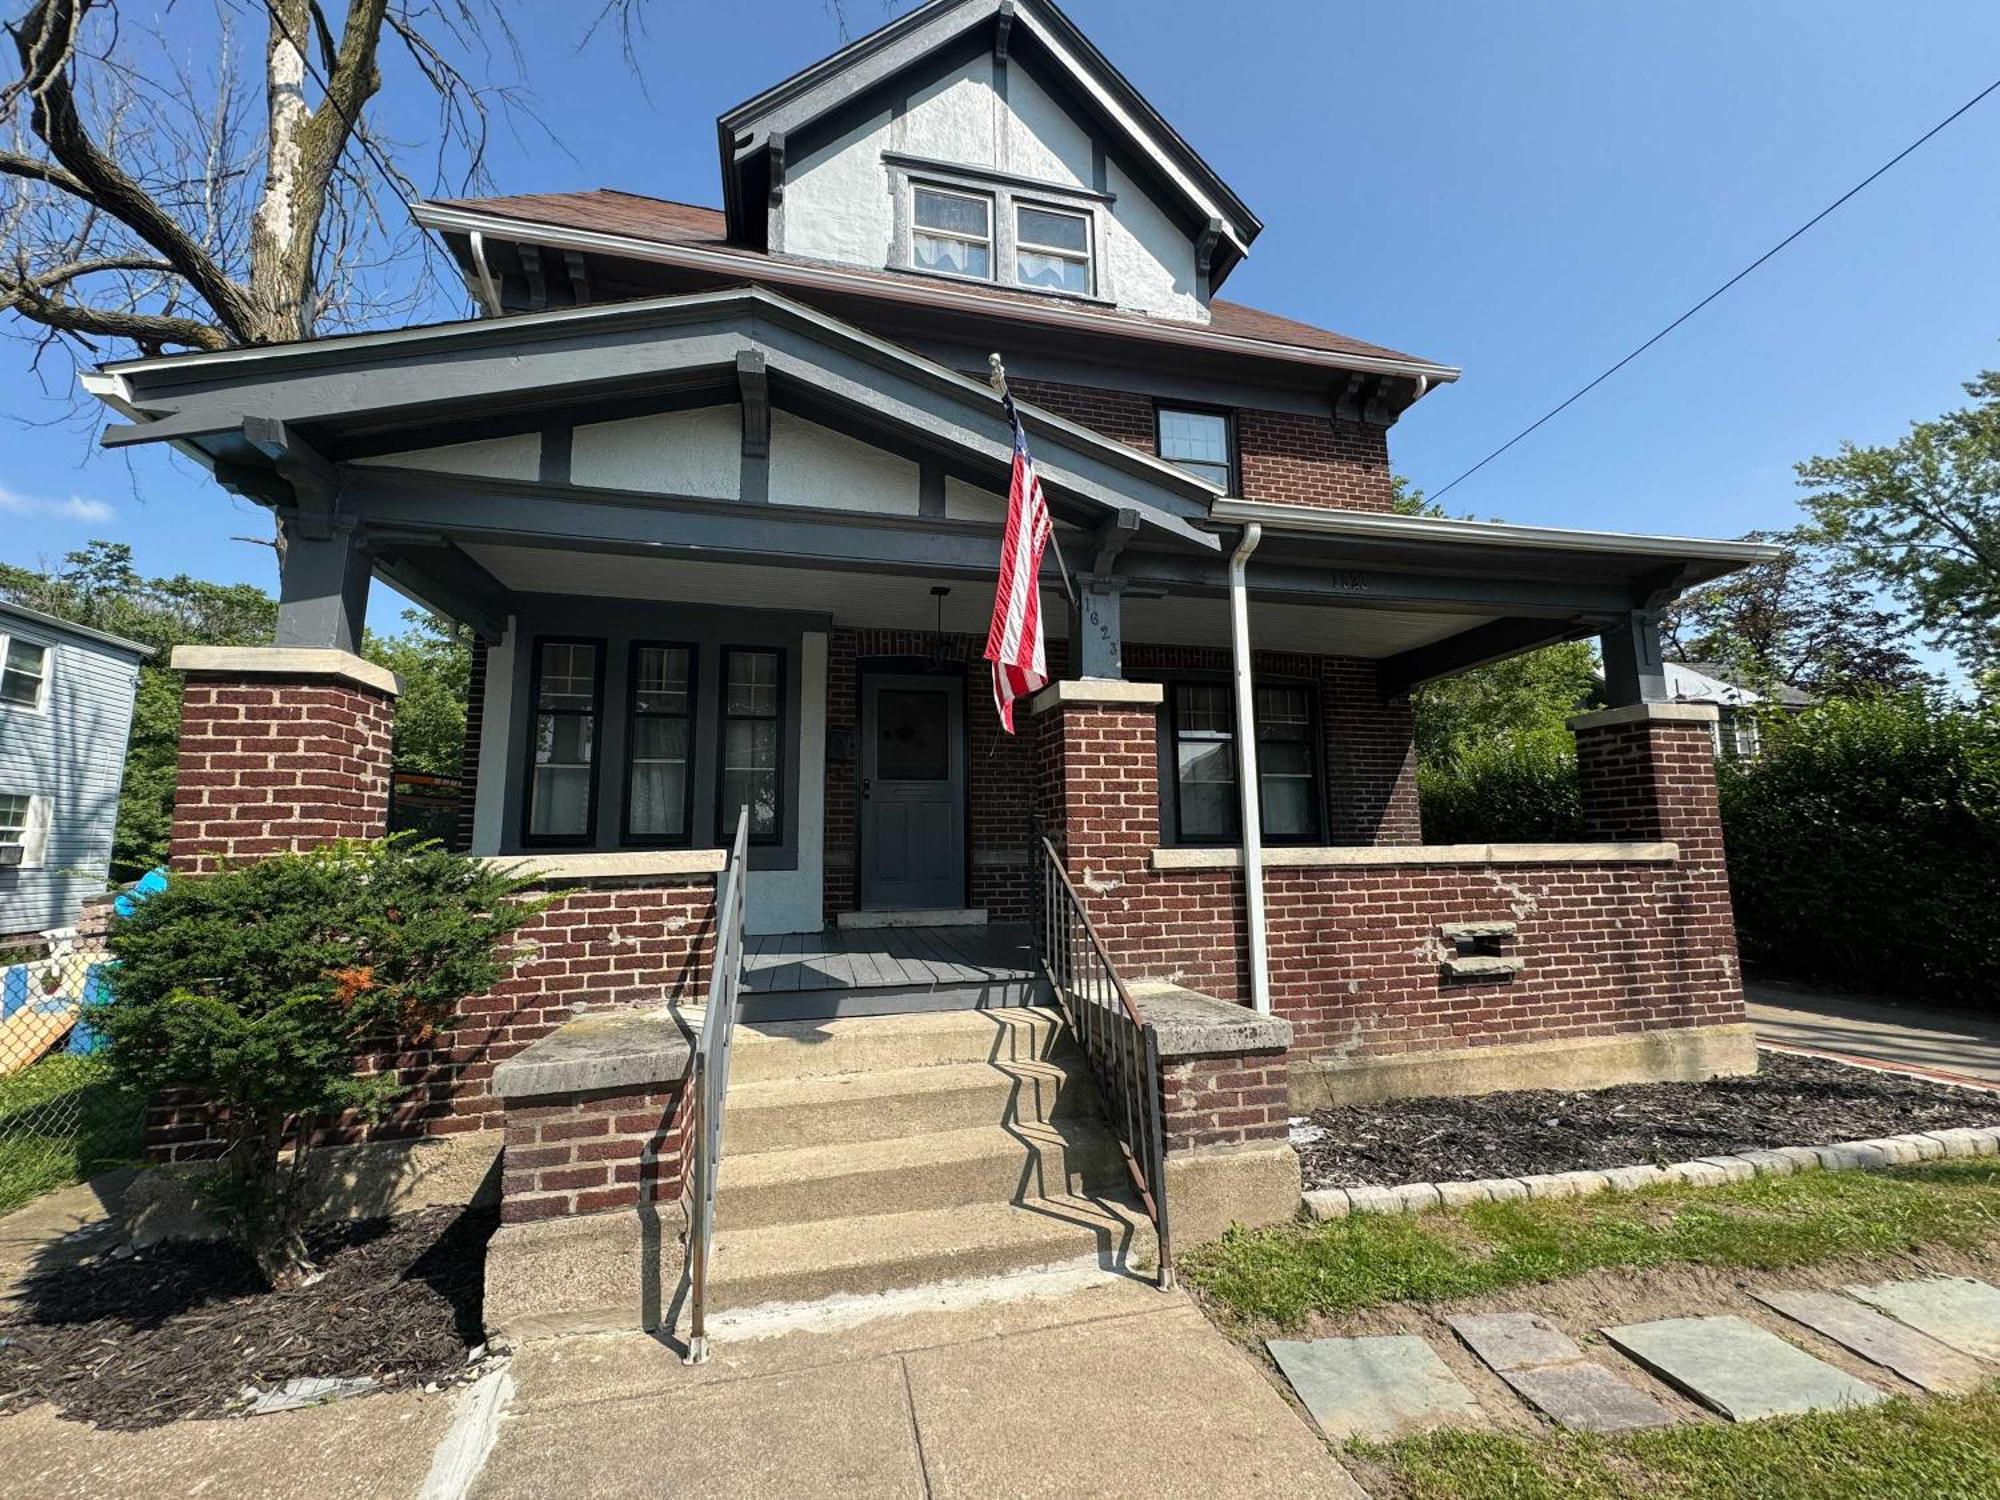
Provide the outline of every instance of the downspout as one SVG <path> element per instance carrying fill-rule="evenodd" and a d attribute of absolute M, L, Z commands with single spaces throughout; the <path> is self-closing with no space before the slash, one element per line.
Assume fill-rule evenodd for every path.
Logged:
<path fill-rule="evenodd" d="M 1261 1015 L 1271 1012 L 1265 916 L 1260 799 L 1255 737 L 1254 697 L 1247 606 L 1246 563 L 1261 541 L 1261 524 L 1253 522 L 1246 524 L 1230 560 L 1228 572 L 1242 849 L 1241 853 L 1249 947 L 1252 1008 Z"/>
<path fill-rule="evenodd" d="M 499 297 L 486 255 L 483 234 L 475 230 L 469 234 L 469 248 L 479 286 L 479 297 L 488 316 L 499 317 L 502 311 Z"/>

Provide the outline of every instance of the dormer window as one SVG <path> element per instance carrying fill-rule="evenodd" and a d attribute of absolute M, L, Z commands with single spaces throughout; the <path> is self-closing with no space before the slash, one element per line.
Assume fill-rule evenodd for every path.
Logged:
<path fill-rule="evenodd" d="M 992 198 L 919 186 L 913 192 L 912 261 L 917 270 L 985 280 L 992 280 Z"/>
<path fill-rule="evenodd" d="M 1087 295 L 1091 293 L 1090 222 L 1086 215 L 1024 204 L 1016 204 L 1015 279 L 1020 285 Z"/>

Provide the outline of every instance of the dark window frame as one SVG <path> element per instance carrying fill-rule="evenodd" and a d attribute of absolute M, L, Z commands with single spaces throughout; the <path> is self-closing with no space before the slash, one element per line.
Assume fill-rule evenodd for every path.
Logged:
<path fill-rule="evenodd" d="M 596 844 L 604 729 L 604 702 L 609 663 L 607 638 L 601 637 L 562 635 L 545 635 L 532 637 L 526 723 L 528 728 L 522 767 L 525 776 L 520 813 L 520 845 L 524 848 L 587 848 Z M 593 728 L 584 831 L 576 835 L 534 834 L 536 725 L 543 712 L 540 702 L 543 670 L 543 648 L 552 645 L 591 646 L 595 651 L 591 716 Z M 559 710 L 565 714 L 579 714 L 578 710 Z"/>
<path fill-rule="evenodd" d="M 1228 847 L 1241 843 L 1240 788 L 1231 806 L 1231 829 L 1222 835 L 1191 835 L 1186 832 L 1179 761 L 1180 711 L 1177 689 L 1183 686 L 1234 686 L 1227 674 L 1191 672 L 1163 677 L 1166 734 L 1158 767 L 1165 797 L 1171 800 L 1175 844 L 1192 847 Z M 1320 686 L 1311 679 L 1282 675 L 1252 678 L 1253 715 L 1256 688 L 1279 687 L 1304 691 L 1307 703 L 1307 742 L 1311 758 L 1313 828 L 1304 834 L 1262 834 L 1262 843 L 1272 847 L 1313 847 L 1325 842 L 1329 825 L 1328 782 Z M 1232 770 L 1240 776 L 1241 763 L 1234 736 L 1240 734 L 1233 691 L 1229 694 Z M 1265 820 L 1261 755 L 1258 800 L 1260 824 Z"/>
<path fill-rule="evenodd" d="M 731 658 L 737 654 L 773 656 L 776 660 L 775 713 L 767 718 L 776 725 L 777 760 L 775 773 L 772 833 L 761 837 L 752 829 L 749 842 L 752 847 L 778 846 L 785 842 L 786 807 L 786 749 L 788 742 L 789 649 L 781 646 L 742 644 L 719 647 L 716 698 L 717 737 L 715 771 L 716 825 L 718 842 L 726 847 L 735 835 L 734 815 L 724 801 L 727 767 L 727 734 L 731 722 L 765 722 L 767 715 L 731 715 L 728 705 L 729 670 Z"/>
<path fill-rule="evenodd" d="M 697 760 L 696 747 L 701 705 L 700 647 L 692 641 L 635 638 L 629 642 L 625 683 L 626 706 L 619 836 L 620 847 L 643 848 L 684 848 L 693 846 Z M 687 725 L 686 748 L 687 759 L 683 800 L 683 833 L 678 837 L 635 833 L 632 827 L 633 775 L 636 768 L 637 724 L 641 718 L 673 718 L 666 714 L 642 714 L 638 707 L 640 654 L 647 649 L 681 650 L 687 654 L 687 708 L 683 717 Z"/>
<path fill-rule="evenodd" d="M 1228 472 L 1226 490 L 1229 495 L 1240 496 L 1242 492 L 1242 479 L 1238 416 L 1236 408 L 1191 401 L 1165 400 L 1156 399 L 1153 404 L 1155 456 L 1178 467 L 1183 461 L 1166 457 L 1163 450 L 1162 417 L 1169 412 L 1222 417 L 1224 422 Z"/>

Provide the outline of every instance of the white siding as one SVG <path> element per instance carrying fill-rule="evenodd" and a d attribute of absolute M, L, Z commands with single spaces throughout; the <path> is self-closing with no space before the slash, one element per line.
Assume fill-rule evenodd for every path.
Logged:
<path fill-rule="evenodd" d="M 800 674 L 798 825 L 798 853 L 796 869 L 751 870 L 746 877 L 745 929 L 754 934 L 819 932 L 824 924 L 823 899 L 825 758 L 827 707 L 827 635 L 810 631 L 802 636 Z"/>
<path fill-rule="evenodd" d="M 879 270 L 889 263 L 893 236 L 893 206 L 882 151 L 890 149 L 891 117 L 885 112 L 851 129 L 847 134 L 804 159 L 787 172 L 783 216 L 783 251 L 792 255 Z"/>
<path fill-rule="evenodd" d="M 731 500 L 740 493 L 741 413 L 739 405 L 727 404 L 576 427 L 572 436 L 571 477 L 574 484 Z"/>
<path fill-rule="evenodd" d="M 540 438 L 538 434 L 522 434 L 356 459 L 356 465 L 406 468 L 473 477 L 533 481 L 539 476 Z"/>
<path fill-rule="evenodd" d="M 0 868 L 0 934 L 33 932 L 74 924 L 81 899 L 105 889 L 130 725 L 137 668 L 128 658 L 0 614 L 0 632 L 51 645 L 51 672 L 43 714 L 0 707 L 0 791 L 47 798 L 50 818 L 41 862 L 38 868 Z"/>
<path fill-rule="evenodd" d="M 994 522 L 1004 525 L 1008 503 L 1006 496 L 972 485 L 953 476 L 947 476 L 945 482 L 945 515 L 950 519 Z"/>
<path fill-rule="evenodd" d="M 768 500 L 773 504 L 916 516 L 920 511 L 918 464 L 782 410 L 773 410 Z"/>

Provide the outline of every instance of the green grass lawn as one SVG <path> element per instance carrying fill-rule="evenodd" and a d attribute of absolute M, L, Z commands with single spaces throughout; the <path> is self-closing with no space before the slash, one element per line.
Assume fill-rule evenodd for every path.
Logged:
<path fill-rule="evenodd" d="M 1610 1500 L 1614 1497 L 1729 1497 L 1733 1500 L 1987 1500 L 2000 1493 L 2000 1392 L 1990 1391 L 1966 1397 L 1900 1401 L 1869 1409 L 1731 1425 L 1704 1424 L 1615 1438 L 1562 1434 L 1533 1438 L 1454 1432 L 1433 1433 L 1384 1447 L 1358 1445 L 1350 1451 L 1376 1468 L 1370 1491 L 1410 1500 Z"/>
<path fill-rule="evenodd" d="M 43 1193 L 139 1159 L 143 1106 L 140 1100 L 112 1086 L 100 1060 L 59 1054 L 0 1079 L 0 1213 L 7 1212 Z"/>
<path fill-rule="evenodd" d="M 2000 1239 L 2000 1159 L 1930 1164 L 1884 1172 L 1815 1172 L 1709 1188 L 1678 1186 L 1590 1198 L 1511 1201 L 1423 1215 L 1354 1215 L 1325 1223 L 1235 1233 L 1181 1257 L 1181 1274 L 1227 1313 L 1246 1321 L 1294 1327 L 1314 1313 L 1336 1314 L 1394 1301 L 1451 1299 L 1613 1267 L 1643 1267 L 1680 1263 L 1776 1270 L 1839 1256 L 1888 1254 L 1928 1245 L 1972 1249 Z"/>

